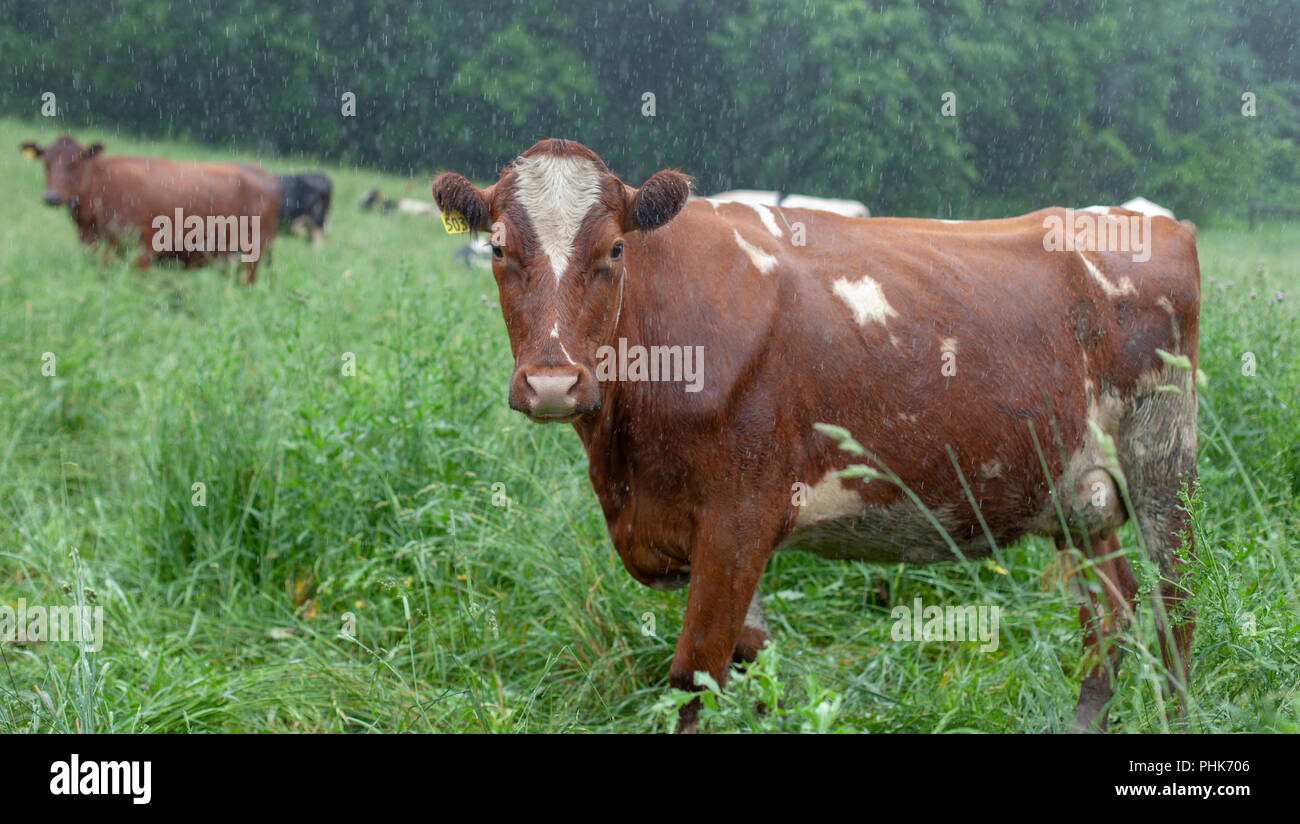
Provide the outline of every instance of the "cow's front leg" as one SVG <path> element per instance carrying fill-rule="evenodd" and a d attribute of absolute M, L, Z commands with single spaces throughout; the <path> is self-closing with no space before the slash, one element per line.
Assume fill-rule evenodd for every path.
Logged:
<path fill-rule="evenodd" d="M 743 665 L 754 662 L 758 653 L 769 639 L 769 632 L 762 606 L 760 589 L 756 586 L 745 615 L 743 625 L 732 658 L 734 663 Z"/>
<path fill-rule="evenodd" d="M 155 254 L 150 241 L 144 239 L 135 259 L 135 267 L 141 274 L 149 269 L 153 261 Z"/>
<path fill-rule="evenodd" d="M 702 689 L 695 684 L 694 676 L 697 671 L 707 672 L 721 688 L 725 683 L 728 669 L 738 648 L 751 603 L 756 603 L 758 582 L 772 548 L 772 543 L 753 544 L 734 534 L 702 542 L 692 553 L 689 591 L 683 627 L 677 644 L 669 680 L 674 688 L 694 692 Z M 695 699 L 681 707 L 676 732 L 683 733 L 694 732 L 698 725 L 699 700 Z"/>

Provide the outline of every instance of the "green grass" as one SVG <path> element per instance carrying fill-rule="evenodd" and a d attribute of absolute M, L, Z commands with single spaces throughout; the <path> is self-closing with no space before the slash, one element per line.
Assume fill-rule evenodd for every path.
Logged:
<path fill-rule="evenodd" d="M 79 245 L 67 214 L 41 206 L 42 172 L 15 150 L 22 139 L 54 137 L 46 126 L 1 121 L 0 195 L 0 604 L 71 604 L 79 596 L 105 608 L 105 644 L 91 655 L 66 642 L 0 646 L 0 731 L 642 731 L 670 729 L 674 700 L 666 681 L 685 598 L 640 587 L 624 572 L 608 540 L 577 439 L 569 428 L 532 426 L 504 403 L 511 359 L 491 277 L 452 261 L 458 242 L 430 220 L 360 213 L 356 201 L 373 184 L 394 196 L 406 183 L 368 172 L 333 169 L 335 214 L 325 248 L 282 237 L 256 288 L 242 288 L 215 269 L 154 268 L 142 277 L 125 262 L 101 263 Z M 1046 541 L 1005 548 L 998 563 L 917 567 L 832 563 L 795 553 L 775 557 L 763 581 L 775 649 L 706 712 L 708 730 L 1062 731 L 1072 716 L 1082 661 L 1078 621 Z M 1203 229 L 1200 244 L 1205 285 L 1201 365 L 1210 380 L 1202 404 L 1192 728 L 1203 732 L 1297 730 L 1300 649 L 1293 575 L 1300 572 L 1300 396 L 1300 232 L 1274 224 L 1257 231 Z M 972 644 L 892 644 L 890 608 L 919 596 L 928 604 L 999 604 L 1003 611 L 999 651 L 981 654 Z M 1135 628 L 1111 716 L 1116 731 L 1166 730 L 1149 637 Z M 231 152 L 85 133 L 115 151 L 225 160 Z M 755 698 L 785 701 L 785 713 L 754 715 Z M 206 507 L 192 506 L 193 483 L 206 484 Z M 46 351 L 57 356 L 57 376 L 40 373 Z M 356 377 L 340 373 L 347 352 L 356 354 Z M 1256 355 L 1257 375 L 1241 374 L 1246 351 Z M 314 165 L 257 158 L 275 170 Z"/>

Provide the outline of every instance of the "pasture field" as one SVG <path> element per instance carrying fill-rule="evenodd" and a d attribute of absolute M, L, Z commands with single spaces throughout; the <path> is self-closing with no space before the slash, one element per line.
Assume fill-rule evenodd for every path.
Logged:
<path fill-rule="evenodd" d="M 397 197 L 406 180 L 242 153 L 278 172 L 321 169 L 336 183 L 329 238 L 323 249 L 282 236 L 252 289 L 218 270 L 156 266 L 142 277 L 125 261 L 99 261 L 79 244 L 67 214 L 41 205 L 42 172 L 17 152 L 19 141 L 57 136 L 48 125 L 0 120 L 0 263 L 0 604 L 97 605 L 105 611 L 103 648 L 85 654 L 73 643 L 0 643 L 0 732 L 559 731 L 630 732 L 672 730 L 676 701 L 666 681 L 685 596 L 642 588 L 624 571 L 607 537 L 578 439 L 568 426 L 536 426 L 506 407 L 510 351 L 490 273 L 466 268 L 451 257 L 462 241 L 426 218 L 362 214 L 356 202 L 371 185 Z M 830 562 L 799 554 L 777 555 L 761 583 L 775 643 L 743 680 L 710 701 L 702 720 L 709 731 L 1056 732 L 1069 728 L 1083 664 L 1077 615 L 1048 541 L 1029 540 L 982 564 L 911 567 Z M 1300 574 L 1300 227 L 1271 224 L 1258 229 L 1206 226 L 1199 235 L 1203 282 L 1200 489 L 1193 499 L 1199 555 L 1193 566 L 1197 623 L 1188 729 L 1207 732 L 1296 731 L 1300 723 L 1300 626 L 1294 577 Z M 990 653 L 968 643 L 894 643 L 892 606 L 924 603 L 1001 606 L 1000 646 Z M 1146 622 L 1132 631 L 1110 719 L 1113 731 L 1153 733 L 1182 726 L 1167 719 L 1159 689 L 1159 656 Z M 224 160 L 236 153 L 83 131 L 81 141 L 103 140 L 107 151 Z M 784 709 L 760 716 L 750 709 L 759 698 Z M 55 354 L 56 374 L 42 374 L 43 354 Z M 429 197 L 425 178 L 408 196 Z"/>

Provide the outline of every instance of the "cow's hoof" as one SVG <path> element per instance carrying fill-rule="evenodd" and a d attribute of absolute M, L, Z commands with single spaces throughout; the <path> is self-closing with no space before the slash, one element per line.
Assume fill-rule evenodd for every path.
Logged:
<path fill-rule="evenodd" d="M 675 734 L 692 734 L 698 731 L 699 723 L 698 719 L 701 703 L 698 698 L 694 698 L 679 709 L 679 715 Z"/>
<path fill-rule="evenodd" d="M 762 630 L 746 625 L 742 630 L 734 651 L 732 659 L 735 664 L 742 665 L 754 662 L 758 653 L 768 641 L 768 634 Z"/>
<path fill-rule="evenodd" d="M 1069 730 L 1070 734 L 1079 734 L 1102 733 L 1106 732 L 1107 719 L 1106 714 L 1101 712 L 1096 708 L 1080 705 L 1077 709 Z"/>

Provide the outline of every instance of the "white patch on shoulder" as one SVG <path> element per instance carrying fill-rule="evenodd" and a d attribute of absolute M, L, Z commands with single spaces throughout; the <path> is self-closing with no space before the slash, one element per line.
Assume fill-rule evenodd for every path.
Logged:
<path fill-rule="evenodd" d="M 1089 212 L 1101 215 L 1109 216 L 1112 207 L 1108 206 L 1093 205 L 1095 206 L 1084 207 L 1075 211 L 1084 212 Z"/>
<path fill-rule="evenodd" d="M 516 179 L 515 195 L 524 207 L 542 249 L 550 261 L 557 285 L 567 269 L 574 240 L 584 218 L 599 198 L 601 176 L 596 166 L 590 159 L 542 154 L 521 159 L 515 163 Z"/>
<path fill-rule="evenodd" d="M 765 205 L 753 203 L 747 203 L 746 205 L 753 209 L 759 216 L 765 228 L 775 237 L 782 238 L 783 234 L 771 210 Z"/>
<path fill-rule="evenodd" d="M 959 343 L 957 339 L 949 337 L 941 340 L 941 353 L 957 355 L 958 351 Z"/>
<path fill-rule="evenodd" d="M 832 471 L 827 473 L 823 478 L 807 490 L 805 504 L 798 508 L 795 524 L 796 527 L 806 526 L 830 519 L 858 515 L 865 507 L 860 495 L 853 490 L 845 487 L 841 479 Z"/>
<path fill-rule="evenodd" d="M 1114 298 L 1129 294 L 1136 294 L 1136 290 L 1130 278 L 1123 278 L 1118 286 L 1109 281 L 1083 252 L 1078 252 L 1089 274 L 1102 288 L 1105 294 L 1110 298 Z"/>
<path fill-rule="evenodd" d="M 736 243 L 748 256 L 760 273 L 765 276 L 777 265 L 777 258 L 761 248 L 749 243 L 733 227 L 733 232 Z"/>
<path fill-rule="evenodd" d="M 833 292 L 849 306 L 858 325 L 863 326 L 870 320 L 884 324 L 888 317 L 895 317 L 899 314 L 892 308 L 885 298 L 879 284 L 867 275 L 859 281 L 851 284 L 846 278 L 839 278 L 833 285 Z"/>
<path fill-rule="evenodd" d="M 554 324 L 549 337 L 559 339 L 558 326 L 558 321 Z"/>
<path fill-rule="evenodd" d="M 958 224 L 968 222 L 964 220 L 940 219 L 937 219 L 939 222 L 947 224 Z"/>

